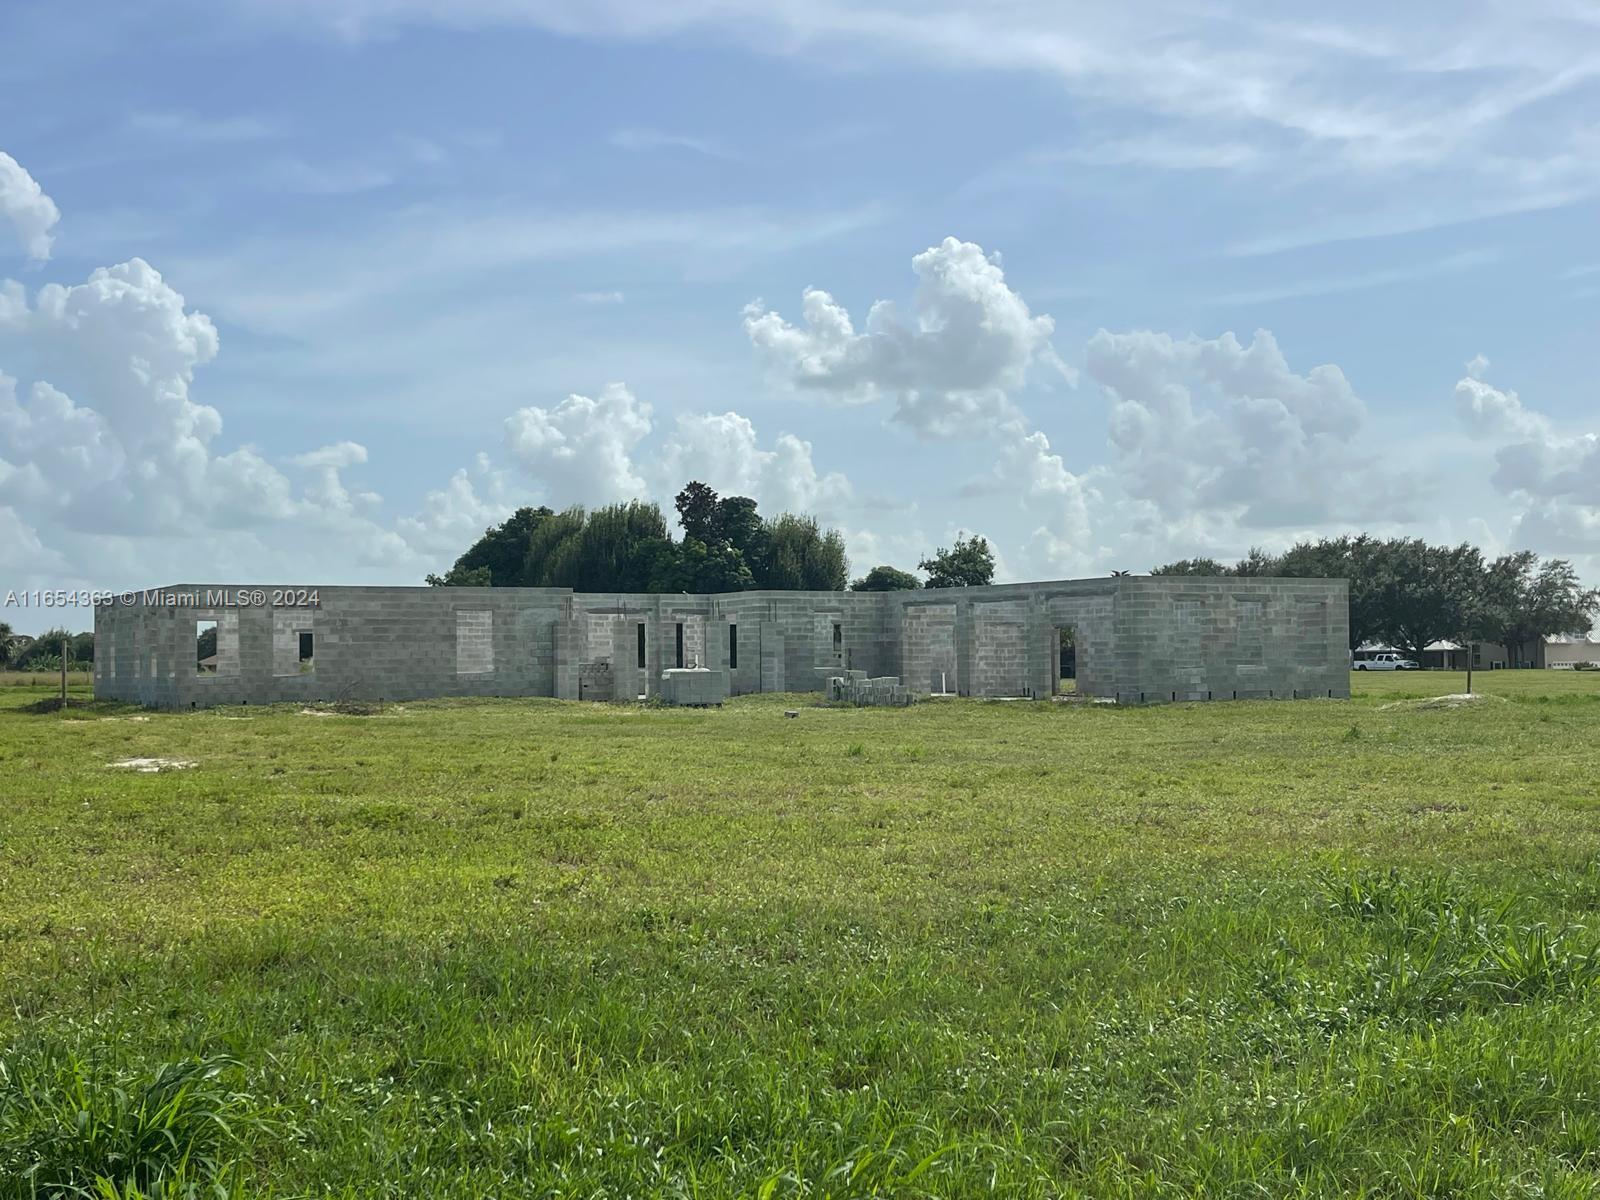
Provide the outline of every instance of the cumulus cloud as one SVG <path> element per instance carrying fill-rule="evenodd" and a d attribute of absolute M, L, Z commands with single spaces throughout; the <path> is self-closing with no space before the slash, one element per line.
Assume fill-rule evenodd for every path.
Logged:
<path fill-rule="evenodd" d="M 1487 358 L 1479 354 L 1467 364 L 1467 374 L 1457 382 L 1455 390 L 1458 415 L 1468 431 L 1479 436 L 1541 439 L 1549 435 L 1549 423 L 1544 417 L 1525 408 L 1516 391 L 1496 389 L 1483 378 L 1490 364 Z"/>
<path fill-rule="evenodd" d="M 0 502 L 23 503 L 75 530 L 157 533 L 191 528 L 196 522 L 232 527 L 280 518 L 295 510 L 283 475 L 248 447 L 215 456 L 210 447 L 222 428 L 219 413 L 189 397 L 195 370 L 218 353 L 217 332 L 207 316 L 187 310 L 184 298 L 142 259 L 94 271 L 83 285 L 46 285 L 30 306 L 24 295 L 0 311 L 0 353 L 31 366 L 34 379 L 24 398 L 12 375 L 0 382 L 0 460 L 12 465 L 0 487 Z"/>
<path fill-rule="evenodd" d="M 341 470 L 367 463 L 367 449 L 358 443 L 343 441 L 295 457 L 290 461 L 312 473 L 313 478 L 305 493 L 306 499 L 327 511 L 348 512 L 376 510 L 382 498 L 373 492 L 348 492 L 340 475 Z"/>
<path fill-rule="evenodd" d="M 1027 383 L 1031 367 L 1041 363 L 1072 377 L 1051 346 L 1052 318 L 1032 313 L 1024 299 L 1006 283 L 998 255 L 986 255 L 978 245 L 949 238 L 912 258 L 919 282 L 909 318 L 902 318 L 891 301 L 878 301 L 868 312 L 864 331 L 857 333 L 849 313 L 826 292 L 813 288 L 803 294 L 802 325 L 793 325 L 758 303 L 745 309 L 745 329 L 754 346 L 794 389 L 815 391 L 841 403 L 869 403 L 887 397 L 895 398 L 895 419 L 925 438 L 981 437 L 999 446 L 992 472 L 960 489 L 967 496 L 1013 494 L 1034 527 L 1034 543 L 1050 563 L 1083 562 L 1090 535 L 1090 505 L 1100 498 L 1090 483 L 1068 470 L 1043 431 L 1032 429 L 1013 398 Z"/>
<path fill-rule="evenodd" d="M 880 300 L 869 309 L 862 332 L 857 332 L 848 311 L 827 292 L 812 287 L 803 293 L 800 325 L 792 324 L 757 301 L 745 309 L 744 327 L 754 347 L 790 386 L 844 403 L 869 403 L 885 396 L 895 398 L 894 418 L 922 437 L 944 438 L 991 432 L 995 423 L 1015 415 L 1011 395 L 1026 383 L 1030 366 L 1039 361 L 1061 368 L 1049 342 L 1054 326 L 1050 316 L 1033 316 L 1024 300 L 1006 284 L 999 262 L 974 244 L 951 237 L 912 258 L 918 285 L 909 316 L 902 316 L 892 302 Z"/>
<path fill-rule="evenodd" d="M 506 420 L 506 439 L 512 459 L 549 504 L 604 503 L 652 496 L 666 505 L 687 479 L 697 478 L 724 494 L 752 496 L 764 511 L 801 511 L 830 517 L 854 502 L 852 486 L 841 473 L 818 470 L 810 442 L 783 432 L 764 447 L 751 420 L 735 411 L 678 414 L 671 428 L 656 441 L 651 405 L 637 399 L 625 385 L 615 382 L 593 397 L 572 395 L 554 407 L 526 406 Z M 446 494 L 434 493 L 429 498 L 443 503 L 447 496 L 468 512 L 475 507 L 460 475 Z"/>
<path fill-rule="evenodd" d="M 340 473 L 365 463 L 366 449 L 353 442 L 336 443 L 289 460 L 311 477 L 302 490 L 253 446 L 221 447 L 222 417 L 190 394 L 197 372 L 217 356 L 220 346 L 216 328 L 149 264 L 138 258 L 93 272 L 81 285 L 46 285 L 32 298 L 17 284 L 0 289 L 0 450 L 0 523 L 11 544 L 51 549 L 28 557 L 23 574 L 58 586 L 73 579 L 106 586 L 117 569 L 132 572 L 133 583 L 158 578 L 251 578 L 273 570 L 299 577 L 309 567 L 346 579 L 354 568 L 415 570 L 421 562 L 401 536 L 370 518 L 379 497 L 347 488 Z"/>
<path fill-rule="evenodd" d="M 15 509 L 0 505 L 0 568 L 12 573 L 12 579 L 34 571 L 56 569 L 62 566 L 59 557 L 41 543 L 35 530 L 26 524 Z"/>
<path fill-rule="evenodd" d="M 457 557 L 490 526 L 501 522 L 526 499 L 513 484 L 507 472 L 494 466 L 486 453 L 478 453 L 472 467 L 457 470 L 445 486 L 428 492 L 418 514 L 400 519 L 397 525 L 398 532 L 414 549 L 445 564 Z"/>
<path fill-rule="evenodd" d="M 1489 362 L 1478 355 L 1455 387 L 1457 413 L 1465 429 L 1479 439 L 1495 443 L 1492 483 L 1500 491 L 1525 505 L 1516 518 L 1517 535 L 1529 545 L 1552 552 L 1600 549 L 1600 435 L 1590 432 L 1564 434 L 1547 416 L 1528 407 L 1514 390 L 1496 388 L 1484 378 Z"/>
<path fill-rule="evenodd" d="M 28 172 L 10 154 L 0 151 L 0 214 L 9 220 L 26 255 L 32 260 L 41 261 L 49 258 L 53 242 L 51 231 L 59 219 L 59 209 Z"/>
<path fill-rule="evenodd" d="M 846 526 L 841 529 L 853 573 L 858 578 L 877 565 L 890 565 L 909 572 L 916 572 L 918 563 L 935 548 L 933 542 L 920 528 L 909 524 L 916 514 L 909 511 L 888 528 L 877 528 Z"/>
<path fill-rule="evenodd" d="M 1061 455 L 1053 451 L 1047 435 L 1040 431 L 1023 434 L 1019 431 L 1003 448 L 995 471 L 1017 490 L 1022 507 L 1035 525 L 1028 539 L 1029 564 L 1046 569 L 1040 573 L 1062 575 L 1087 573 L 1095 558 L 1092 509 L 1102 501 L 1093 472 L 1082 476 L 1067 469 Z"/>
<path fill-rule="evenodd" d="M 633 462 L 632 452 L 652 430 L 651 405 L 638 401 L 623 383 L 611 383 L 593 398 L 573 393 L 555 407 L 526 406 L 513 414 L 505 422 L 507 445 L 513 457 L 558 505 L 570 498 L 597 501 L 623 500 L 641 495 L 647 484 Z"/>
<path fill-rule="evenodd" d="M 1373 470 L 1355 450 L 1366 419 L 1365 407 L 1338 366 L 1321 365 L 1302 375 L 1291 369 L 1271 333 L 1259 330 L 1247 346 L 1230 333 L 1211 340 L 1146 331 L 1112 333 L 1102 330 L 1087 343 L 1086 371 L 1111 397 L 1109 431 L 1119 476 L 1131 497 L 1149 502 L 1169 521 L 1198 512 L 1228 515 L 1252 529 L 1313 526 L 1329 522 L 1403 518 L 1411 497 L 1409 484 Z"/>
<path fill-rule="evenodd" d="M 761 449 L 754 425 L 737 412 L 680 415 L 662 450 L 662 485 L 673 490 L 689 478 L 699 479 L 723 494 L 751 496 L 766 511 L 799 511 L 828 516 L 853 499 L 849 480 L 837 472 L 820 473 L 814 464 L 811 444 L 791 434 L 781 433 L 771 449 Z"/>

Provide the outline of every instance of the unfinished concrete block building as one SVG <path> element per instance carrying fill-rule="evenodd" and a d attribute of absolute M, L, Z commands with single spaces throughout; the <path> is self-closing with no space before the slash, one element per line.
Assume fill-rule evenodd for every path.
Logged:
<path fill-rule="evenodd" d="M 847 669 L 897 676 L 917 692 L 997 697 L 1048 697 L 1061 688 L 1062 646 L 1071 644 L 1077 693 L 1127 704 L 1246 698 L 1345 698 L 1349 695 L 1348 590 L 1344 580 L 1268 578 L 1117 577 L 900 592 L 744 592 L 716 595 L 578 594 L 566 589 L 388 587 L 237 587 L 181 585 L 135 593 L 96 612 L 95 695 L 165 708 L 342 700 L 399 700 L 460 695 L 626 700 L 658 695 L 664 669 L 700 666 L 725 671 L 730 694 L 820 690 L 828 677 Z"/>

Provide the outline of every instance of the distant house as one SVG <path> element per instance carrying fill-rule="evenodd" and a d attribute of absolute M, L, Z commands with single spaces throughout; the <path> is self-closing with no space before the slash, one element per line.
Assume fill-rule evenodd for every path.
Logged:
<path fill-rule="evenodd" d="M 1429 644 L 1423 652 L 1421 665 L 1426 669 L 1466 670 L 1467 650 L 1458 642 L 1447 640 L 1441 640 Z M 1480 643 L 1473 647 L 1479 657 L 1473 662 L 1474 669 L 1481 669 L 1481 660 L 1484 648 Z"/>
<path fill-rule="evenodd" d="M 1600 668 L 1600 638 L 1559 635 L 1509 648 L 1500 644 L 1484 642 L 1470 642 L 1471 664 L 1474 670 L 1499 670 L 1514 666 L 1526 668 L 1572 669 L 1581 664 L 1593 664 Z M 1430 643 L 1424 650 L 1419 665 L 1425 669 L 1464 671 L 1467 665 L 1468 649 L 1455 640 L 1441 640 Z M 1388 651 L 1407 653 L 1403 648 L 1377 642 L 1363 644 L 1353 655 L 1354 661 Z"/>
<path fill-rule="evenodd" d="M 1577 637 L 1563 636 L 1546 637 L 1538 647 L 1538 666 L 1557 669 L 1573 669 L 1581 665 L 1600 667 L 1600 640 L 1592 636 Z"/>

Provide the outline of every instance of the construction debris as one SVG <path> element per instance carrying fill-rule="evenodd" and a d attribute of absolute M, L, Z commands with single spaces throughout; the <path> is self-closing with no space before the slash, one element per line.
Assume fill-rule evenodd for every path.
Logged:
<path fill-rule="evenodd" d="M 132 770 L 141 773 L 156 773 L 164 771 L 189 769 L 198 765 L 195 761 L 158 757 L 136 757 L 112 762 L 106 765 L 113 768 Z"/>
<path fill-rule="evenodd" d="M 916 702 L 910 689 L 902 684 L 899 677 L 889 676 L 869 678 L 864 670 L 846 670 L 842 676 L 830 676 L 826 682 L 825 693 L 828 703 L 858 706 L 881 706 L 904 707 Z"/>

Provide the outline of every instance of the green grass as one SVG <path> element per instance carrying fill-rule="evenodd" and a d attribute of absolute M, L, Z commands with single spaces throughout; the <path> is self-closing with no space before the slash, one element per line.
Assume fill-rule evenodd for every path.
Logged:
<path fill-rule="evenodd" d="M 1357 700 L 1118 708 L 941 700 L 908 710 L 812 708 L 807 697 L 747 697 L 714 711 L 522 700 L 412 703 L 364 716 L 247 708 L 161 715 L 105 704 L 41 715 L 29 687 L 0 694 L 0 1196 L 807 1196 L 1578 1197 L 1600 1193 L 1600 673 L 1498 672 L 1474 677 L 1498 702 L 1425 710 L 1405 701 L 1463 690 L 1460 675 L 1357 675 Z M 192 769 L 137 775 L 105 765 L 131 756 L 194 760 Z"/>

